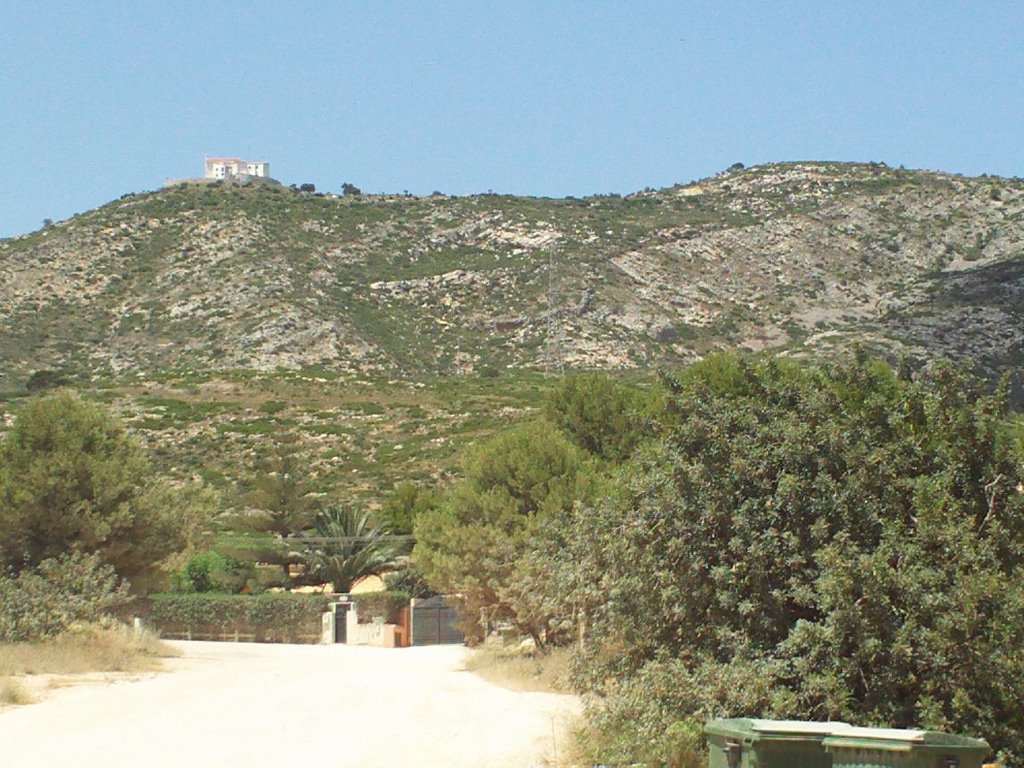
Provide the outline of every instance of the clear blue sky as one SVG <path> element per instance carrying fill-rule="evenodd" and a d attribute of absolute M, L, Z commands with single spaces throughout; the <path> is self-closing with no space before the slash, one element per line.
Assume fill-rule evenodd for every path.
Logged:
<path fill-rule="evenodd" d="M 1024 2 L 859 0 L 660 2 L 327 1 L 143 2 L 0 0 L 0 237 L 24 233 L 131 192 L 158 188 L 167 177 L 200 176 L 205 153 L 270 161 L 272 175 L 285 183 L 313 182 L 320 191 L 337 191 L 346 180 L 368 192 L 469 193 L 487 191 L 553 196 L 635 191 L 708 176 L 732 164 L 804 159 L 876 161 L 976 175 L 1024 176 Z"/>

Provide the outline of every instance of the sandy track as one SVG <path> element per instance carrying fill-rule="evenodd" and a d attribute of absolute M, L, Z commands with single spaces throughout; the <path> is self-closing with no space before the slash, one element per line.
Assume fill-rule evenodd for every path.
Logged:
<path fill-rule="evenodd" d="M 59 690 L 40 704 L 0 711 L 0 764 L 29 766 L 223 768 L 238 766 L 419 766 L 445 768 L 523 767 L 547 765 L 552 755 L 553 727 L 559 738 L 579 704 L 573 696 L 513 692 L 490 684 L 461 669 L 465 649 L 455 646 L 391 649 L 360 647 L 174 642 L 184 655 L 167 663 L 173 671 L 137 680 Z"/>

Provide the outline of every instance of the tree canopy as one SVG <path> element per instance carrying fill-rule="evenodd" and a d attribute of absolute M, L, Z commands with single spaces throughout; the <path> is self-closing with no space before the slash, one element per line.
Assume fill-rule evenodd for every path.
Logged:
<path fill-rule="evenodd" d="M 67 552 L 98 553 L 102 561 L 115 567 L 120 576 L 136 581 L 145 579 L 170 555 L 185 548 L 202 533 L 209 518 L 209 500 L 189 489 L 173 488 L 156 477 L 141 445 L 128 433 L 123 424 L 99 406 L 84 402 L 67 391 L 29 401 L 18 413 L 13 428 L 0 443 L 0 561 L 3 567 L 20 571 Z"/>
<path fill-rule="evenodd" d="M 480 640 L 478 620 L 482 611 L 488 618 L 514 620 L 522 630 L 541 639 L 551 616 L 516 610 L 512 594 L 520 574 L 517 567 L 543 524 L 559 510 L 569 510 L 576 500 L 591 497 L 593 473 L 584 454 L 547 423 L 538 421 L 505 432 L 474 448 L 465 456 L 462 480 L 453 487 L 440 507 L 424 511 L 416 520 L 414 559 L 433 588 L 440 592 L 460 595 L 468 639 Z"/>
<path fill-rule="evenodd" d="M 567 374 L 549 394 L 545 403 L 545 417 L 574 444 L 593 455 L 609 461 L 623 461 L 630 455 L 638 440 L 643 437 L 644 410 L 650 406 L 638 391 L 618 383 L 606 375 L 595 373 Z"/>
<path fill-rule="evenodd" d="M 432 488 L 422 486 L 406 481 L 397 484 L 390 495 L 385 499 L 378 516 L 382 523 L 394 534 L 408 535 L 412 534 L 416 519 L 425 512 L 438 506 L 441 502 L 441 494 Z"/>

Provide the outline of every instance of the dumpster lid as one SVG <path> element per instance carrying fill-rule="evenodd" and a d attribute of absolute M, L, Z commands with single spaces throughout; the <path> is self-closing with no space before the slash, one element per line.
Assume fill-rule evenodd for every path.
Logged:
<path fill-rule="evenodd" d="M 988 752 L 990 748 L 987 742 L 981 739 L 933 731 L 906 729 L 853 727 L 825 738 L 823 744 L 829 751 L 847 749 L 869 749 L 906 752 L 919 747 L 937 747 L 956 750 L 966 749 Z"/>
<path fill-rule="evenodd" d="M 787 738 L 806 736 L 823 738 L 838 733 L 844 733 L 852 727 L 845 722 L 827 721 L 774 720 L 750 718 L 730 718 L 710 721 L 705 727 L 706 733 L 715 735 L 738 738 L 756 739 Z"/>

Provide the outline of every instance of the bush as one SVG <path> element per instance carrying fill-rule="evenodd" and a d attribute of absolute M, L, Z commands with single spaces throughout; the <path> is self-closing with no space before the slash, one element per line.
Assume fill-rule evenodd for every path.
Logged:
<path fill-rule="evenodd" d="M 406 594 L 411 598 L 425 598 L 437 595 L 436 591 L 432 590 L 419 569 L 412 562 L 384 575 L 383 580 L 388 592 L 401 592 Z"/>
<path fill-rule="evenodd" d="M 206 593 L 210 592 L 229 593 L 239 593 L 255 575 L 255 567 L 251 564 L 242 564 L 216 551 L 210 551 L 195 554 L 171 579 L 175 591 L 186 593 Z"/>
<path fill-rule="evenodd" d="M 376 617 L 382 617 L 386 623 L 398 623 L 399 614 L 402 609 L 408 607 L 410 603 L 410 597 L 407 592 L 397 591 L 381 591 L 377 592 L 360 593 L 351 595 L 352 602 L 356 605 L 358 613 L 361 619 L 371 620 Z"/>
<path fill-rule="evenodd" d="M 476 445 L 464 458 L 464 478 L 450 491 L 442 506 L 420 512 L 415 522 L 416 543 L 412 560 L 422 570 L 431 587 L 441 593 L 462 596 L 455 603 L 470 645 L 484 638 L 477 620 L 483 615 L 490 621 L 510 620 L 540 645 L 553 634 L 552 614 L 532 604 L 527 612 L 518 610 L 524 604 L 515 597 L 533 589 L 534 580 L 524 585 L 522 566 L 540 528 L 548 518 L 571 509 L 577 501 L 589 498 L 596 488 L 594 471 L 586 455 L 546 422 L 530 422 Z"/>
<path fill-rule="evenodd" d="M 48 559 L 69 551 L 99 552 L 103 561 L 112 565 L 138 589 L 157 573 L 165 558 L 188 547 L 203 534 L 213 502 L 207 491 L 174 487 L 154 477 L 152 466 L 142 444 L 128 432 L 124 424 L 98 405 L 87 403 L 69 392 L 33 399 L 19 410 L 14 427 L 0 442 L 0 568 L 29 569 Z"/>
<path fill-rule="evenodd" d="M 1005 393 L 986 397 L 978 380 L 940 363 L 915 379 L 859 354 L 836 365 L 803 367 L 783 360 L 748 361 L 733 357 L 712 357 L 665 382 L 668 392 L 658 440 L 639 449 L 603 502 L 578 507 L 546 569 L 560 578 L 563 615 L 584 611 L 587 646 L 577 681 L 605 702 L 597 720 L 608 741 L 607 760 L 686 764 L 689 734 L 708 716 L 725 714 L 855 722 L 976 734 L 986 739 L 1012 763 L 1024 753 L 1024 659 L 1019 629 L 1024 620 L 1024 479 L 1020 453 L 1004 435 L 1008 416 Z"/>
<path fill-rule="evenodd" d="M 61 371 L 47 369 L 43 369 L 33 372 L 26 382 L 25 387 L 29 392 L 39 392 L 44 390 L 57 388 L 70 384 L 70 377 L 65 373 Z"/>
<path fill-rule="evenodd" d="M 127 585 L 119 579 L 111 566 L 102 564 L 99 555 L 70 554 L 43 561 L 36 570 L 26 570 L 17 576 L 0 578 L 0 642 L 22 642 L 56 636 L 76 624 L 97 622 L 113 609 L 130 601 Z"/>

